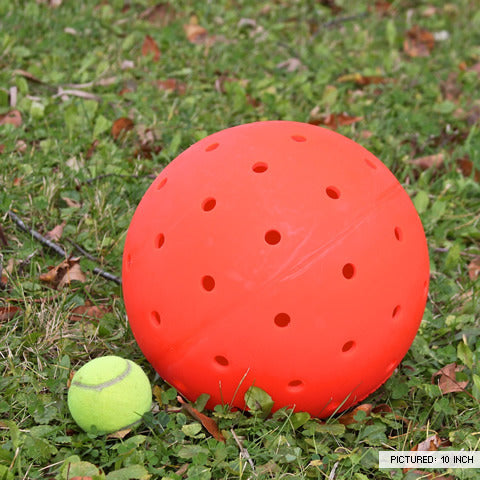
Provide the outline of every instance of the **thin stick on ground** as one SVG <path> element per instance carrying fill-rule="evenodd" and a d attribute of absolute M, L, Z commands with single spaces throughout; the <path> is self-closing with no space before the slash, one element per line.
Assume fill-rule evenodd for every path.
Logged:
<path fill-rule="evenodd" d="M 254 463 L 248 451 L 243 445 L 241 441 L 236 434 L 233 428 L 229 431 L 231 431 L 233 437 L 239 448 L 241 457 L 242 457 L 246 460 L 247 460 L 252 470 L 252 472 L 256 479 L 257 476 Z"/>
<path fill-rule="evenodd" d="M 38 232 L 33 229 L 28 228 L 25 224 L 16 214 L 9 210 L 7 213 L 20 229 L 29 234 L 41 243 L 48 247 L 67 260 L 70 256 L 62 247 L 57 244 L 46 238 Z M 106 279 L 114 282 L 120 285 L 121 283 L 121 278 L 103 270 L 97 267 L 96 266 L 93 270 L 94 273 Z"/>

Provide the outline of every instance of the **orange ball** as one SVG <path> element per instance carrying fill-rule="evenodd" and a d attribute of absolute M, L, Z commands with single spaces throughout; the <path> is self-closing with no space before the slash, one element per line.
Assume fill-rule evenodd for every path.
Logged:
<path fill-rule="evenodd" d="M 135 212 L 126 239 L 123 261 L 123 283 L 125 304 L 132 331 L 142 351 L 161 377 L 192 401 L 201 393 L 210 393 L 209 409 L 220 402 L 244 409 L 244 394 L 252 384 L 268 392 L 274 401 L 274 408 L 291 407 L 322 417 L 347 408 L 366 397 L 386 381 L 407 352 L 417 332 L 425 308 L 429 278 L 428 248 L 421 221 L 407 193 L 386 166 L 365 148 L 335 132 L 307 124 L 283 121 L 249 123 L 221 131 L 194 144 L 168 165 L 148 189 Z"/>

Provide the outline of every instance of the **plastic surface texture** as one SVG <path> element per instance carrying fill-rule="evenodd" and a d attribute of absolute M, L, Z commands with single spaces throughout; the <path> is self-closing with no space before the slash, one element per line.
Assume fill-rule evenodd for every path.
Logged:
<path fill-rule="evenodd" d="M 330 130 L 298 122 L 274 121 L 247 124 L 220 131 L 194 144 L 169 164 L 151 185 L 136 210 L 127 235 L 123 260 L 123 291 L 128 317 L 138 345 L 160 375 L 192 401 L 203 392 L 211 395 L 208 407 L 221 403 L 243 408 L 245 391 L 253 384 L 270 393 L 277 408 L 289 406 L 322 417 L 348 408 L 378 388 L 390 376 L 411 345 L 420 324 L 427 299 L 429 276 L 428 250 L 422 224 L 408 194 L 382 162 L 360 145 Z"/>
<path fill-rule="evenodd" d="M 68 404 L 72 417 L 81 428 L 87 432 L 110 433 L 133 425 L 140 420 L 143 414 L 150 410 L 152 402 L 152 392 L 150 383 L 147 376 L 139 366 L 133 362 L 116 356 L 105 356 L 90 361 L 80 368 L 73 377 L 68 393 Z"/>

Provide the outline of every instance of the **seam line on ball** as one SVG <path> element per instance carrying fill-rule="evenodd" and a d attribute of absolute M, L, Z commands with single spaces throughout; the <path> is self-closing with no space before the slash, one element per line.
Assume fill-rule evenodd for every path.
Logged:
<path fill-rule="evenodd" d="M 129 361 L 127 361 L 127 365 L 125 370 L 121 374 L 114 378 L 108 381 L 95 385 L 84 384 L 84 383 L 77 381 L 73 381 L 72 384 L 81 388 L 84 388 L 92 390 L 96 390 L 100 391 L 104 389 L 114 385 L 122 380 L 127 377 L 131 370 L 131 365 Z"/>

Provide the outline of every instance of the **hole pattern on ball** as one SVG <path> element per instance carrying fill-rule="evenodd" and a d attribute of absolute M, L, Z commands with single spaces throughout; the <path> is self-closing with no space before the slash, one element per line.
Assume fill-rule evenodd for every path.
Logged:
<path fill-rule="evenodd" d="M 264 162 L 257 162 L 252 166 L 252 170 L 256 173 L 263 173 L 267 171 L 268 169 L 268 164 Z"/>
<path fill-rule="evenodd" d="M 207 292 L 211 292 L 215 287 L 215 280 L 212 276 L 208 275 L 207 275 L 202 278 L 202 286 Z"/>
<path fill-rule="evenodd" d="M 221 355 L 218 355 L 214 357 L 214 361 L 219 365 L 223 367 L 227 367 L 229 365 L 229 361 L 228 360 L 225 356 Z"/>
<path fill-rule="evenodd" d="M 159 233 L 155 238 L 154 244 L 155 246 L 155 248 L 159 249 L 163 246 L 165 241 L 165 237 L 163 233 Z"/>
<path fill-rule="evenodd" d="M 345 279 L 351 279 L 355 276 L 356 272 L 355 266 L 351 263 L 348 263 L 344 265 L 342 269 L 342 273 Z"/>
<path fill-rule="evenodd" d="M 216 199 L 212 197 L 208 197 L 210 198 L 206 198 L 202 203 L 202 209 L 207 212 L 212 210 L 215 208 L 216 204 Z"/>
<path fill-rule="evenodd" d="M 150 317 L 152 321 L 152 324 L 157 327 L 160 326 L 161 322 L 161 318 L 159 313 L 155 310 L 151 312 Z"/>
<path fill-rule="evenodd" d="M 278 313 L 274 318 L 274 323 L 279 327 L 283 328 L 289 325 L 291 320 L 290 316 L 286 313 Z"/>
<path fill-rule="evenodd" d="M 349 407 L 373 391 L 397 365 L 421 318 L 417 318 L 428 295 L 428 255 L 421 225 L 406 192 L 376 157 L 341 135 L 316 127 L 285 122 L 261 122 L 229 129 L 193 146 L 165 168 L 141 202 L 127 235 L 124 276 L 125 302 L 131 326 L 143 351 L 159 374 L 193 401 L 203 387 L 212 396 L 208 409 L 223 401 L 241 409 L 244 392 L 256 382 L 275 399 L 275 409 L 290 405 L 324 416 Z M 340 374 L 323 384 L 319 380 L 323 367 L 336 374 Z M 362 378 L 362 367 L 369 368 L 369 380 Z M 389 344 L 389 352 L 381 352 L 380 344 Z M 179 352 L 175 362 L 171 362 L 174 352 Z"/>
<path fill-rule="evenodd" d="M 352 350 L 356 345 L 355 341 L 351 340 L 349 341 L 347 341 L 342 347 L 342 352 L 348 352 Z"/>
<path fill-rule="evenodd" d="M 333 186 L 328 186 L 326 189 L 326 193 L 331 199 L 335 199 L 335 200 L 340 198 L 340 191 L 337 187 Z"/>
<path fill-rule="evenodd" d="M 168 178 L 167 177 L 163 177 L 157 184 L 157 190 L 159 190 L 163 188 L 166 184 L 168 180 Z"/>
<path fill-rule="evenodd" d="M 276 230 L 270 230 L 266 232 L 265 236 L 265 240 L 267 244 L 271 245 L 275 245 L 279 243 L 281 239 L 281 233 Z"/>
<path fill-rule="evenodd" d="M 307 138 L 301 135 L 292 135 L 291 139 L 299 143 L 306 142 Z"/>
<path fill-rule="evenodd" d="M 213 143 L 208 146 L 207 146 L 205 150 L 206 152 L 210 152 L 217 149 L 219 147 L 219 143 Z"/>

